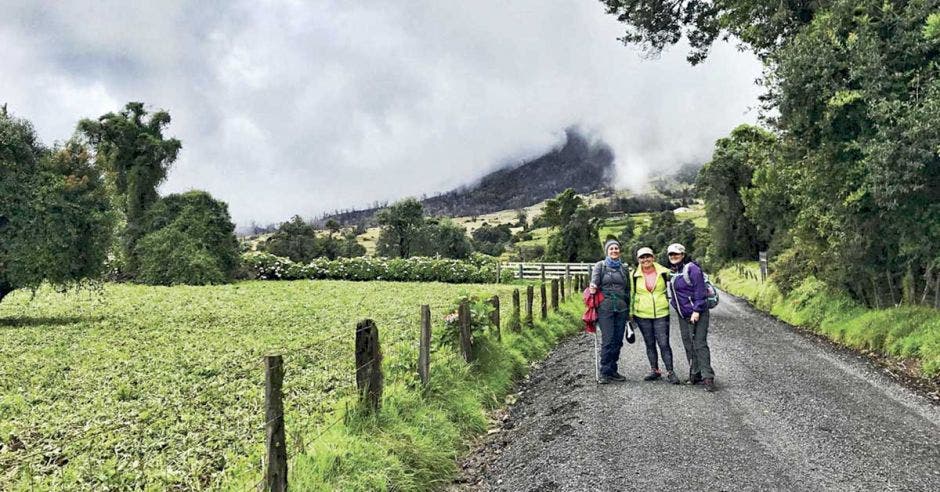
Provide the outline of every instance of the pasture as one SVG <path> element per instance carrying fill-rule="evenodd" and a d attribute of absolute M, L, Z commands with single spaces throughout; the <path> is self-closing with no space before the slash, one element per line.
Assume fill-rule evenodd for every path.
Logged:
<path fill-rule="evenodd" d="M 292 485 L 335 488 L 424 488 L 453 475 L 454 459 L 463 439 L 486 429 L 485 408 L 499 405 L 512 380 L 524 372 L 527 360 L 543 356 L 560 335 L 577 329 L 577 324 L 554 315 L 534 328 L 515 335 L 504 328 L 502 342 L 495 341 L 476 367 L 467 366 L 451 348 L 433 342 L 431 386 L 422 393 L 415 372 L 419 324 L 419 304 L 429 304 L 436 337 L 459 295 L 501 295 L 503 320 L 510 319 L 512 285 L 318 281 L 270 282 L 257 281 L 207 287 L 153 287 L 110 283 L 97 290 L 16 292 L 0 305 L 0 483 L 5 488 L 38 490 L 128 488 L 191 490 L 216 489 L 243 490 L 261 479 L 264 444 L 263 373 L 260 355 L 283 352 L 285 364 L 285 419 L 292 462 Z M 387 396 L 379 417 L 355 416 L 353 343 L 356 320 L 375 319 L 383 346 Z M 381 436 L 368 435 L 376 419 L 383 420 Z"/>

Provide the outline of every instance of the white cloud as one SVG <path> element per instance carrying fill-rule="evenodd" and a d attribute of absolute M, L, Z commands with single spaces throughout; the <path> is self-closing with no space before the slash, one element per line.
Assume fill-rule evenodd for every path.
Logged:
<path fill-rule="evenodd" d="M 614 147 L 622 186 L 637 186 L 649 171 L 709 157 L 714 140 L 757 114 L 745 111 L 756 103 L 759 62 L 727 45 L 716 46 L 707 64 L 691 68 L 678 47 L 654 61 L 615 41 L 623 29 L 598 1 L 573 0 L 342 2 L 243 1 L 239 2 L 13 2 L 1 2 L 0 44 L 10 49 L 0 60 L 0 95 L 15 113 L 32 120 L 46 141 L 67 138 L 80 118 L 94 117 L 136 99 L 169 111 L 174 118 L 169 133 L 183 140 L 183 150 L 163 190 L 167 192 L 200 187 L 229 202 L 234 217 L 239 223 L 281 221 L 296 213 L 309 217 L 325 210 L 441 191 L 473 180 L 500 165 L 538 154 L 558 144 L 564 128 L 577 123 Z"/>

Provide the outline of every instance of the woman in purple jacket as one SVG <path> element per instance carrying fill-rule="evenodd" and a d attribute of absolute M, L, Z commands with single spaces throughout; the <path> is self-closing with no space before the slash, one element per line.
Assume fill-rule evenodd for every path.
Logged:
<path fill-rule="evenodd" d="M 686 256 L 684 245 L 675 243 L 668 246 L 667 251 L 672 272 L 671 291 L 672 296 L 671 303 L 678 314 L 682 341 L 690 367 L 689 384 L 704 384 L 706 391 L 715 391 L 714 379 L 715 375 L 710 362 L 710 352 L 707 342 L 709 312 L 706 301 L 706 291 L 703 272 L 699 266 Z"/>

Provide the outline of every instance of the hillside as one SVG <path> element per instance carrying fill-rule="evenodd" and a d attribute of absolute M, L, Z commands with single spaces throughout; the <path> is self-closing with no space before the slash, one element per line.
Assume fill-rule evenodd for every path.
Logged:
<path fill-rule="evenodd" d="M 479 182 L 422 200 L 427 214 L 441 216 L 473 216 L 527 207 L 554 196 L 567 188 L 572 188 L 581 193 L 588 193 L 605 187 L 614 175 L 613 152 L 605 143 L 593 143 L 574 129 L 568 129 L 566 133 L 567 139 L 565 145 L 517 166 L 500 169 L 481 178 Z M 321 218 L 319 223 L 332 219 L 343 225 L 368 224 L 380 208 L 371 208 L 331 215 Z"/>

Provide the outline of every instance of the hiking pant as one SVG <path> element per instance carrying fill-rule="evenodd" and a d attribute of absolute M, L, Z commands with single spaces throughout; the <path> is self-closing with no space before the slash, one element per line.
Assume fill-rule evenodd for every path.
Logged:
<path fill-rule="evenodd" d="M 688 320 L 680 316 L 679 320 L 681 336 L 686 354 L 690 367 L 690 377 L 698 376 L 704 379 L 714 378 L 714 372 L 711 366 L 710 355 L 710 351 L 707 342 L 707 336 L 709 320 L 709 313 L 707 310 L 701 314 L 699 321 L 692 325 Z"/>
<path fill-rule="evenodd" d="M 673 357 L 669 339 L 669 316 L 659 318 L 652 319 L 635 317 L 634 318 L 642 334 L 651 368 L 658 370 L 659 366 L 658 363 L 659 355 L 657 352 L 657 345 L 658 345 L 666 371 L 673 372 Z"/>
<path fill-rule="evenodd" d="M 618 372 L 618 362 L 625 335 L 625 327 L 628 315 L 628 311 L 621 311 L 607 310 L 602 307 L 598 312 L 598 323 L 601 333 L 600 366 L 600 374 L 603 376 L 610 376 Z"/>

